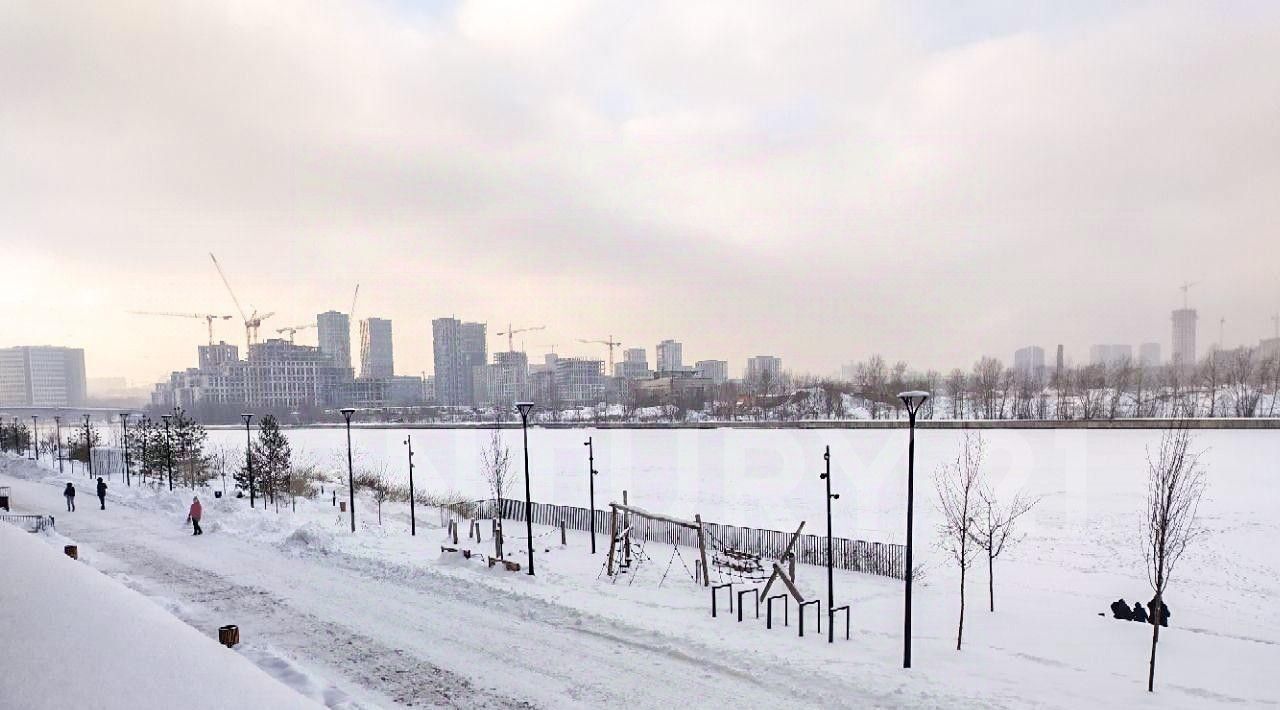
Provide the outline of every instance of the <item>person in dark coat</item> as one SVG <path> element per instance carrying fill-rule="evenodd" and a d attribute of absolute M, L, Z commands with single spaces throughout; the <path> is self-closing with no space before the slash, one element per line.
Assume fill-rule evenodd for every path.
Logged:
<path fill-rule="evenodd" d="M 1124 620 L 1132 620 L 1132 613 L 1126 601 L 1122 598 L 1109 605 L 1115 619 Z"/>
<path fill-rule="evenodd" d="M 65 486 L 63 494 L 66 500 L 68 512 L 75 512 L 75 503 L 74 501 L 76 493 L 73 483 L 69 482 Z"/>
<path fill-rule="evenodd" d="M 108 486 L 104 481 L 102 477 L 98 477 L 97 481 L 96 492 L 100 502 L 100 509 L 105 511 L 105 498 Z"/>
<path fill-rule="evenodd" d="M 1168 607 L 1161 600 L 1159 613 L 1157 613 L 1154 597 L 1148 604 L 1149 613 L 1148 617 L 1151 623 L 1158 623 L 1162 626 L 1167 627 L 1170 614 Z"/>
<path fill-rule="evenodd" d="M 1140 602 L 1135 602 L 1132 611 L 1131 620 L 1139 622 L 1147 622 L 1148 618 L 1147 612 L 1142 606 Z"/>

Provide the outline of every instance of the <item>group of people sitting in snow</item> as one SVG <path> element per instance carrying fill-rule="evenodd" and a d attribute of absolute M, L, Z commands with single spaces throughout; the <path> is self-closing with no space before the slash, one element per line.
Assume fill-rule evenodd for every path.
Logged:
<path fill-rule="evenodd" d="M 1109 605 L 1115 619 L 1148 623 L 1157 623 L 1167 628 L 1170 615 L 1169 607 L 1161 601 L 1158 612 L 1154 598 L 1148 602 L 1146 609 L 1139 603 L 1135 602 L 1131 609 L 1125 599 L 1121 598 Z"/>

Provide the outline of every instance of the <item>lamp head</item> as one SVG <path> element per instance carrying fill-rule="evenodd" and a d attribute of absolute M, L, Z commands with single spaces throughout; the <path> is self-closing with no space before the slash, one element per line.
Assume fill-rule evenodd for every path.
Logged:
<path fill-rule="evenodd" d="M 348 424 L 352 416 L 356 410 L 350 407 L 339 409 L 339 411 L 344 417 Z"/>
<path fill-rule="evenodd" d="M 824 480 L 828 478 L 828 476 L 825 472 L 820 474 L 820 480 Z"/>
<path fill-rule="evenodd" d="M 914 415 L 931 395 L 927 392 L 923 391 L 909 391 L 898 394 L 899 398 L 907 409 L 910 415 Z"/>
<path fill-rule="evenodd" d="M 840 495 L 838 494 L 833 494 L 831 495 L 832 499 L 839 499 Z"/>
<path fill-rule="evenodd" d="M 240 417 L 241 416 L 245 424 L 248 425 L 251 421 L 254 416 L 254 413 L 241 413 Z"/>
<path fill-rule="evenodd" d="M 517 402 L 515 406 L 520 413 L 522 419 L 526 419 L 530 411 L 534 408 L 535 404 L 529 400 L 524 402 Z"/>

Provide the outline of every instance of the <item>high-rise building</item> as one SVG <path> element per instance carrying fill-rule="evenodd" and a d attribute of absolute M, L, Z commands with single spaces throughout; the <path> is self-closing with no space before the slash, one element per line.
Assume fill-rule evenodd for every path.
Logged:
<path fill-rule="evenodd" d="M 530 397 L 528 360 L 525 353 L 517 351 L 494 353 L 494 363 L 475 367 L 473 371 L 473 398 L 476 404 L 482 406 L 509 406 Z"/>
<path fill-rule="evenodd" d="M 486 324 L 463 322 L 451 317 L 432 320 L 436 397 L 439 404 L 451 406 L 469 406 L 474 404 L 474 389 L 473 384 L 474 368 L 487 363 Z"/>
<path fill-rule="evenodd" d="M 781 358 L 767 355 L 758 355 L 747 359 L 747 363 L 744 378 L 748 383 L 754 386 L 767 385 L 771 386 L 778 380 L 781 373 Z"/>
<path fill-rule="evenodd" d="M 335 366 L 333 358 L 316 347 L 296 345 L 280 338 L 251 345 L 246 360 L 212 360 L 230 353 L 227 349 L 216 346 L 201 346 L 201 356 L 210 366 L 173 372 L 168 381 L 158 384 L 152 394 L 152 403 L 158 406 L 193 408 L 202 405 L 237 412 L 246 407 L 266 409 L 300 409 L 330 406 L 340 393 L 339 384 L 349 380 L 350 369 Z"/>
<path fill-rule="evenodd" d="M 1014 362 L 1013 369 L 1019 372 L 1027 374 L 1036 374 L 1043 371 L 1045 364 L 1045 354 L 1044 349 L 1038 346 L 1028 346 L 1016 350 L 1014 354 Z"/>
<path fill-rule="evenodd" d="M 361 378 L 391 378 L 394 374 L 392 324 L 391 320 L 371 317 L 360 321 L 361 353 Z"/>
<path fill-rule="evenodd" d="M 1258 358 L 1264 360 L 1270 358 L 1275 358 L 1280 357 L 1280 337 L 1275 337 L 1260 340 L 1258 350 Z"/>
<path fill-rule="evenodd" d="M 561 403 L 592 405 L 602 402 L 604 395 L 603 361 L 578 358 L 558 358 L 555 364 L 554 377 L 555 395 Z"/>
<path fill-rule="evenodd" d="M 1184 367 L 1190 367 L 1196 364 L 1197 353 L 1196 342 L 1197 320 L 1197 310 L 1188 308 L 1183 308 L 1172 311 L 1172 364 Z"/>
<path fill-rule="evenodd" d="M 1125 344 L 1097 344 L 1090 347 L 1090 362 L 1095 365 L 1116 366 L 1124 363 L 1133 361 L 1133 355 L 1132 346 Z"/>
<path fill-rule="evenodd" d="M 212 370 L 225 364 L 237 362 L 238 358 L 238 346 L 222 341 L 216 344 L 198 346 L 198 361 L 200 370 Z"/>
<path fill-rule="evenodd" d="M 0 405 L 23 406 L 84 406 L 87 391 L 84 349 L 46 346 L 18 346 L 0 349 Z"/>
<path fill-rule="evenodd" d="M 682 346 L 680 342 L 668 339 L 661 342 L 656 346 L 656 357 L 655 370 L 659 372 L 674 372 L 682 369 Z"/>
<path fill-rule="evenodd" d="M 719 385 L 725 383 L 728 379 L 728 365 L 727 361 L 721 360 L 702 360 L 695 363 L 695 373 L 699 377 L 710 379 L 713 385 Z"/>
<path fill-rule="evenodd" d="M 649 378 L 651 373 L 648 366 L 645 348 L 629 348 L 624 351 L 624 357 L 622 361 L 614 364 L 614 370 L 613 375 L 620 378 L 636 380 Z"/>
<path fill-rule="evenodd" d="M 352 368 L 350 319 L 348 314 L 333 311 L 317 314 L 317 322 L 318 344 L 320 351 L 331 357 L 335 365 L 340 368 Z"/>
<path fill-rule="evenodd" d="M 1150 342 L 1139 345 L 1139 364 L 1145 367 L 1156 367 L 1162 364 L 1162 358 L 1161 347 L 1159 343 Z"/>

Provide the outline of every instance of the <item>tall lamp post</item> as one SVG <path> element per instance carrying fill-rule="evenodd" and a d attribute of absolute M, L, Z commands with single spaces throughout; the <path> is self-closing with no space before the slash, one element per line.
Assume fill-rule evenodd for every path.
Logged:
<path fill-rule="evenodd" d="M 250 425 L 254 415 L 251 413 L 242 413 L 241 415 L 244 422 L 246 434 L 246 463 L 249 485 L 251 508 L 256 507 L 255 483 L 254 479 Z"/>
<path fill-rule="evenodd" d="M 89 476 L 92 480 L 93 476 L 92 455 L 92 432 L 90 424 L 90 414 L 84 414 L 85 428 L 86 460 Z"/>
<path fill-rule="evenodd" d="M 170 424 L 171 414 L 160 415 L 164 423 L 165 433 L 165 443 L 166 465 L 168 477 L 168 486 L 170 491 L 173 491 L 172 468 L 172 447 L 170 437 Z"/>
<path fill-rule="evenodd" d="M 589 437 L 584 444 L 588 447 L 589 453 L 589 481 L 590 517 L 591 553 L 596 555 L 596 532 L 595 517 L 594 494 L 594 477 L 599 473 L 594 467 L 593 437 Z"/>
<path fill-rule="evenodd" d="M 120 412 L 120 417 L 122 432 L 122 437 L 121 441 L 123 452 L 125 474 L 127 486 L 131 486 L 130 459 L 129 458 L 129 446 L 127 436 L 127 421 L 130 414 L 127 412 Z"/>
<path fill-rule="evenodd" d="M 532 521 L 531 493 L 529 467 L 527 427 L 529 411 L 535 406 L 533 402 L 518 402 L 516 406 L 521 416 L 523 433 L 526 494 L 526 505 L 525 512 L 527 532 L 528 552 L 528 575 L 534 576 L 533 544 Z"/>
<path fill-rule="evenodd" d="M 410 505 L 411 517 L 411 536 L 416 536 L 416 523 L 415 504 L 414 481 L 413 473 L 414 471 L 413 452 L 411 440 L 411 434 L 406 437 L 405 443 L 408 448 L 409 480 Z"/>
<path fill-rule="evenodd" d="M 920 408 L 930 395 L 923 391 L 908 391 L 898 394 L 909 415 L 909 449 L 908 472 L 906 549 L 905 564 L 904 645 L 903 668 L 911 668 L 912 585 L 913 577 L 913 507 L 915 428 L 917 414 Z"/>
<path fill-rule="evenodd" d="M 61 448 L 61 436 L 60 432 L 61 420 L 61 415 L 54 415 L 55 425 L 56 451 L 59 469 L 59 474 L 63 473 L 63 458 Z"/>
<path fill-rule="evenodd" d="M 351 418 L 355 411 L 355 408 L 344 408 L 340 410 L 344 417 L 346 424 L 348 463 L 349 471 L 349 492 L 350 524 L 352 533 L 356 532 L 355 517 L 353 460 L 351 442 Z"/>
<path fill-rule="evenodd" d="M 31 440 L 34 459 L 35 461 L 39 461 L 38 417 L 38 415 L 32 415 L 32 419 L 33 423 Z"/>
<path fill-rule="evenodd" d="M 824 450 L 825 472 L 819 476 L 826 482 L 827 547 L 828 612 L 829 643 L 834 643 L 834 605 L 833 582 L 833 565 L 832 518 L 831 501 L 839 498 L 839 494 L 832 494 L 831 487 L 830 449 L 828 445 Z"/>

